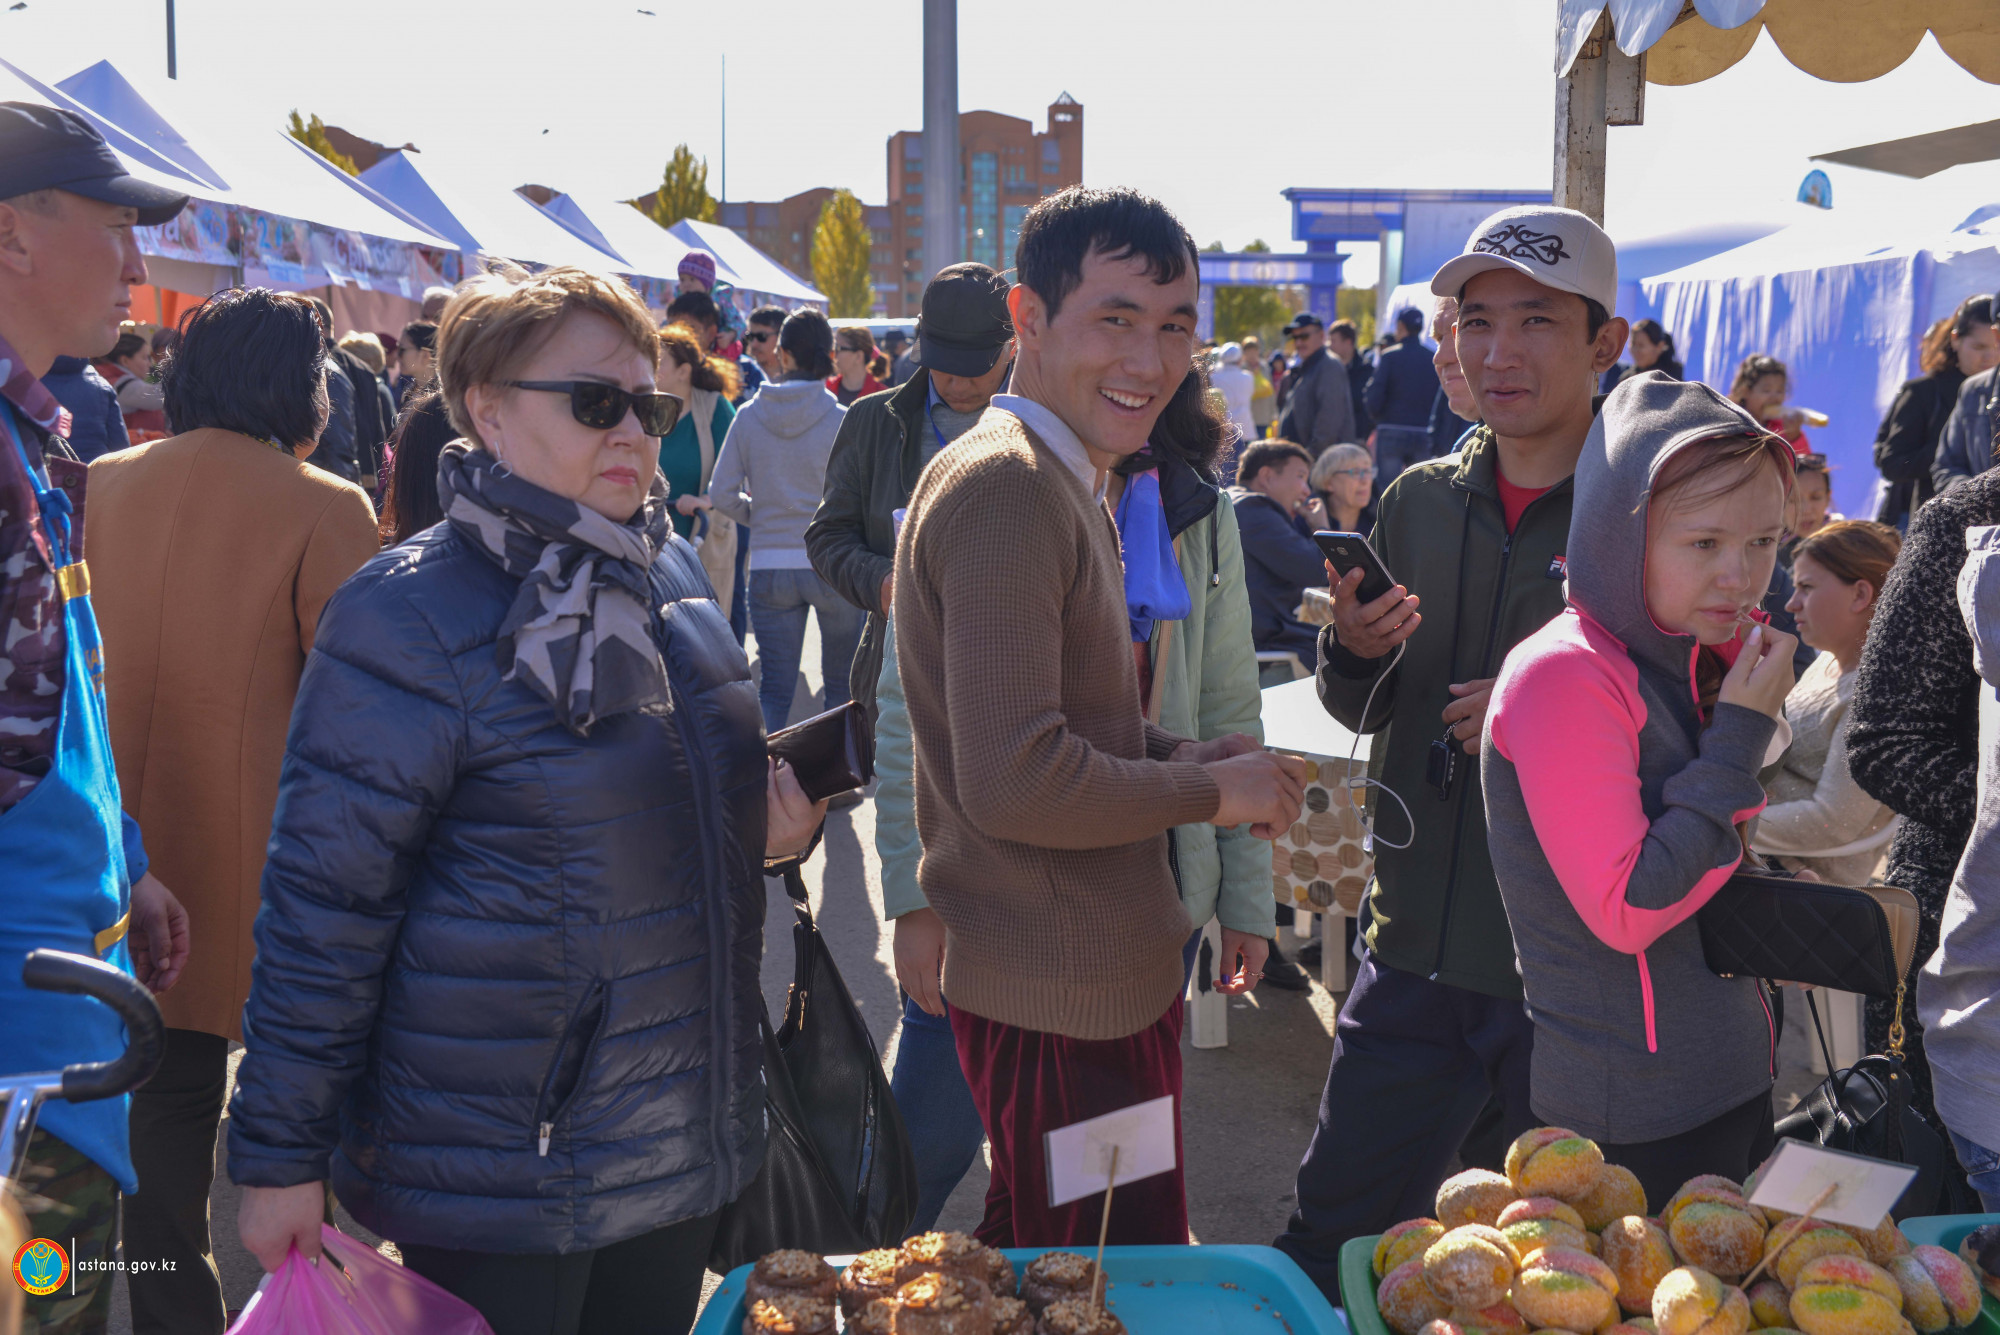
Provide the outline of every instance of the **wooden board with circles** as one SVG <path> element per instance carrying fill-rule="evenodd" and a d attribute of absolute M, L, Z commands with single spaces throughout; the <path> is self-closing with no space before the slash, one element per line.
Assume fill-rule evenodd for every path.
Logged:
<path fill-rule="evenodd" d="M 1305 804 L 1298 822 L 1272 842 L 1273 891 L 1279 903 L 1314 912 L 1355 916 L 1372 873 L 1372 857 L 1363 849 L 1363 817 L 1346 784 L 1350 772 L 1347 760 L 1296 752 L 1308 766 Z M 1357 760 L 1352 771 L 1357 777 L 1366 773 L 1366 762 Z"/>

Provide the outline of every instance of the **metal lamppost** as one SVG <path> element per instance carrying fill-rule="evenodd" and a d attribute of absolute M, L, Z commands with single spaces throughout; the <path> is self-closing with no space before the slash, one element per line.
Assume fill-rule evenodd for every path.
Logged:
<path fill-rule="evenodd" d="M 924 185 L 922 214 L 924 227 L 923 254 L 926 281 L 962 258 L 962 236 L 957 59 L 956 0 L 923 0 L 923 145 Z"/>
<path fill-rule="evenodd" d="M 171 79 L 177 79 L 176 25 L 175 0 L 165 0 L 166 22 L 166 41 L 167 75 Z"/>

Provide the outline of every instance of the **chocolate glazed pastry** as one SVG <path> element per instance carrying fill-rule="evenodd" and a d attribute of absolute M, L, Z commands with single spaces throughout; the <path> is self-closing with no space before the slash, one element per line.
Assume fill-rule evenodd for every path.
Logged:
<path fill-rule="evenodd" d="M 998 1255 L 970 1236 L 960 1232 L 937 1232 L 933 1231 L 909 1239 L 902 1245 L 897 1273 L 898 1283 L 906 1283 L 928 1273 L 953 1274 L 978 1281 L 991 1289 L 997 1276 L 989 1258 Z"/>
<path fill-rule="evenodd" d="M 993 1335 L 1034 1335 L 1036 1319 L 1023 1300 L 1015 1297 L 1001 1296 L 995 1298 L 992 1303 Z"/>
<path fill-rule="evenodd" d="M 834 1335 L 834 1305 L 823 1299 L 800 1293 L 785 1293 L 769 1298 L 759 1298 L 751 1303 L 742 1326 L 742 1335 Z"/>
<path fill-rule="evenodd" d="M 746 1284 L 746 1302 L 752 1303 L 761 1298 L 773 1298 L 786 1295 L 804 1295 L 832 1303 L 838 1291 L 839 1278 L 820 1256 L 804 1250 L 786 1249 L 769 1253 L 756 1262 Z"/>
<path fill-rule="evenodd" d="M 992 1335 L 991 1294 L 982 1281 L 957 1275 L 931 1272 L 921 1275 L 898 1288 L 893 1326 L 894 1335 Z"/>
<path fill-rule="evenodd" d="M 1053 1304 L 1041 1313 L 1038 1335 L 1127 1335 L 1126 1329 L 1117 1316 L 1100 1309 L 1085 1298 L 1067 1300 Z"/>
<path fill-rule="evenodd" d="M 879 1249 L 861 1253 L 842 1273 L 839 1280 L 839 1302 L 843 1313 L 851 1322 L 872 1300 L 891 1298 L 898 1286 L 897 1271 L 902 1257 L 897 1249 Z"/>
<path fill-rule="evenodd" d="M 870 1301 L 859 1312 L 848 1314 L 846 1328 L 847 1335 L 893 1335 L 895 1318 L 898 1305 L 894 1300 L 877 1298 Z"/>
<path fill-rule="evenodd" d="M 1047 1252 L 1029 1263 L 1025 1270 L 1020 1294 L 1037 1317 L 1052 1304 L 1075 1298 L 1089 1299 L 1096 1274 L 1095 1263 L 1083 1255 L 1065 1251 Z"/>

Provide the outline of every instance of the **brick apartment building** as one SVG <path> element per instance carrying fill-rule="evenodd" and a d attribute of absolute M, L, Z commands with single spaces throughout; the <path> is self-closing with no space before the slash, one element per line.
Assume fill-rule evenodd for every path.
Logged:
<path fill-rule="evenodd" d="M 1038 133 L 1030 120 L 984 110 L 960 113 L 960 195 L 963 257 L 1003 269 L 1010 268 L 1017 232 L 1029 208 L 1041 197 L 1082 179 L 1083 106 L 1065 93 L 1047 108 L 1047 130 Z M 890 317 L 915 316 L 928 275 L 923 272 L 923 138 L 920 131 L 901 131 L 887 143 L 887 204 L 863 206 L 872 235 L 871 266 L 878 314 Z M 800 276 L 811 279 L 811 239 L 822 205 L 835 192 L 822 186 L 775 202 L 733 201 L 722 204 L 718 220 Z"/>

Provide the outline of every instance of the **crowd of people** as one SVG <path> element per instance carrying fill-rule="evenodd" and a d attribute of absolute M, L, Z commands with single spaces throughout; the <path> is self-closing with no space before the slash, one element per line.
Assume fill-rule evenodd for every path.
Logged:
<path fill-rule="evenodd" d="M 1616 248 L 1583 214 L 1534 204 L 1488 218 L 1372 351 L 1352 323 L 1302 312 L 1284 328 L 1289 355 L 1198 339 L 1198 250 L 1167 206 L 1130 190 L 1065 188 L 1028 212 L 1010 276 L 967 262 L 933 276 L 908 349 L 806 309 L 759 308 L 732 330 L 698 253 L 661 321 L 615 276 L 502 265 L 434 293 L 397 337 L 345 331 L 319 299 L 250 287 L 217 292 L 159 337 L 125 327 L 130 288 L 146 279 L 131 227 L 172 217 L 185 199 L 133 178 L 81 117 L 0 103 L 0 863 L 27 873 L 0 947 L 72 949 L 125 968 L 157 994 L 169 1031 L 160 1072 L 132 1098 L 48 1108 L 26 1154 L 32 1233 L 73 1238 L 78 1261 L 125 1255 L 174 1262 L 129 1276 L 135 1330 L 220 1332 L 226 1319 L 207 1215 L 233 1042 L 245 1048 L 225 1113 L 241 1240 L 267 1269 L 318 1252 L 331 1197 L 502 1334 L 688 1329 L 720 1218 L 764 1162 L 764 874 L 810 852 L 827 810 L 765 746 L 792 718 L 808 617 L 818 621 L 826 709 L 852 704 L 873 724 L 875 836 L 903 1011 L 892 1085 L 915 1163 L 924 1231 L 986 1145 L 992 1173 L 977 1237 L 991 1246 L 1088 1244 L 1102 1201 L 1050 1202 L 1046 1132 L 1163 1095 L 1181 1118 L 1183 998 L 1212 922 L 1218 991 L 1305 984 L 1277 949 L 1268 841 L 1301 818 L 1305 762 L 1262 747 L 1261 686 L 1308 675 L 1327 714 L 1376 742 L 1366 819 L 1376 870 L 1282 1249 L 1331 1294 L 1343 1243 L 1429 1211 L 1440 1181 L 1545 1122 L 1594 1138 L 1659 1201 L 1700 1173 L 1741 1180 L 1771 1149 L 1779 986 L 1709 970 L 1694 918 L 1741 867 L 1906 888 L 1922 906 L 1910 1001 L 1870 999 L 1870 1048 L 1901 1044 L 1920 1115 L 1947 1131 L 1960 1165 L 1937 1204 L 2000 1207 L 1994 906 L 1996 633 L 1993 301 L 1977 297 L 1936 327 L 1877 444 L 1900 499 L 1877 519 L 1842 519 L 1779 361 L 1749 357 L 1727 393 L 1683 380 L 1669 332 L 1616 317 Z M 7 1071 L 115 1055 L 117 1026 L 1 974 Z M 1180 1166 L 1116 1191 L 1111 1243 L 1187 1242 Z M 77 1291 L 29 1301 L 42 1332 L 103 1329 L 110 1272 L 80 1267 Z M 1364 534 L 1395 583 L 1367 601 L 1314 536 Z"/>

